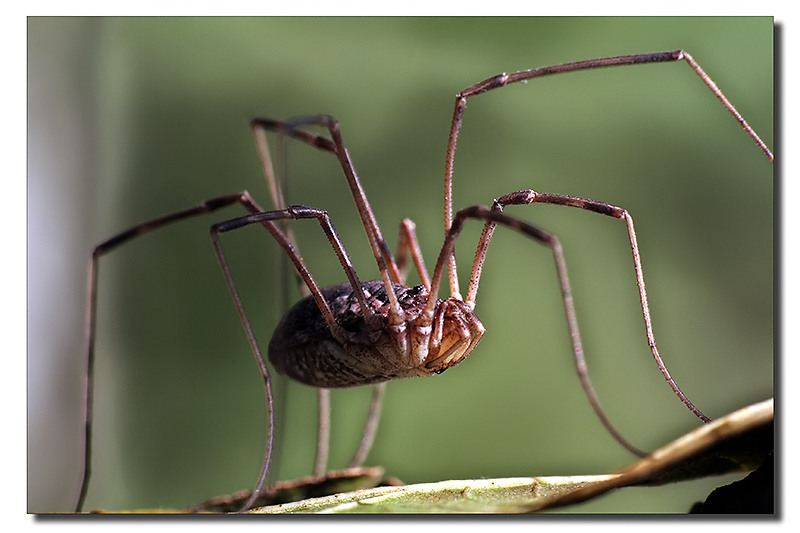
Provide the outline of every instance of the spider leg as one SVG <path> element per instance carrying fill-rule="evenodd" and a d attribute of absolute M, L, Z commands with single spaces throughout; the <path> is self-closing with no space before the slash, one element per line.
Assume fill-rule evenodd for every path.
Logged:
<path fill-rule="evenodd" d="M 405 219 L 401 222 L 400 229 L 400 233 L 398 241 L 397 264 L 404 281 L 406 276 L 406 257 L 410 255 L 422 283 L 426 288 L 430 289 L 430 278 L 426 269 L 417 237 L 415 223 L 409 219 Z"/>
<path fill-rule="evenodd" d="M 79 493 L 76 501 L 75 512 L 81 512 L 87 495 L 91 472 L 94 374 L 95 362 L 95 344 L 97 320 L 97 302 L 99 267 L 99 261 L 101 257 L 133 239 L 165 226 L 200 215 L 208 214 L 233 204 L 238 203 L 253 214 L 263 210 L 246 191 L 213 198 L 192 207 L 156 218 L 136 225 L 96 245 L 90 258 L 88 272 L 86 313 L 85 322 L 85 377 L 83 397 L 83 426 L 84 450 Z M 265 391 L 267 398 L 268 419 L 272 408 L 271 393 L 268 387 Z M 266 463 L 270 453 L 269 446 L 265 452 Z"/>
<path fill-rule="evenodd" d="M 557 270 L 567 322 L 573 350 L 576 368 L 583 389 L 594 411 L 608 432 L 624 447 L 637 456 L 646 456 L 644 452 L 630 443 L 613 425 L 602 407 L 590 380 L 585 359 L 564 256 L 560 242 L 554 235 L 524 221 L 507 215 L 497 208 L 490 208 L 479 205 L 465 208 L 457 212 L 443 244 L 432 277 L 432 291 L 438 290 L 442 280 L 444 270 L 452 253 L 455 241 L 461 232 L 465 221 L 471 218 L 504 225 L 521 233 L 550 248 L 553 254 Z M 422 313 L 426 320 L 433 318 L 433 309 L 427 309 Z"/>
<path fill-rule="evenodd" d="M 267 118 L 256 118 L 251 121 L 258 151 L 270 189 L 275 209 L 284 209 L 286 205 L 280 185 L 273 172 L 265 132 L 269 130 L 334 154 L 340 162 L 369 240 L 390 300 L 392 323 L 400 323 L 404 318 L 404 314 L 391 288 L 391 280 L 401 284 L 405 281 L 383 237 L 368 200 L 357 176 L 342 139 L 337 121 L 329 115 L 296 117 L 284 121 Z M 376 384 L 374 390 L 361 442 L 350 465 L 357 466 L 364 462 L 374 440 L 379 418 L 384 384 Z M 317 457 L 315 461 L 315 474 L 324 473 L 323 442 L 328 439 L 325 433 L 323 413 L 329 413 L 328 395 L 320 392 L 320 427 L 318 433 Z M 423 277 L 424 268 L 414 234 L 411 243 L 418 248 L 411 252 L 424 283 L 428 276 Z M 304 126 L 320 126 L 328 129 L 331 138 L 305 131 Z M 413 227 L 410 234 L 408 230 L 400 235 L 413 235 Z"/>
<path fill-rule="evenodd" d="M 275 222 L 283 220 L 316 219 L 335 251 L 353 288 L 353 292 L 361 307 L 365 320 L 368 324 L 375 319 L 373 312 L 366 303 L 361 283 L 339 238 L 326 212 L 318 209 L 302 206 L 291 206 L 284 210 L 266 211 L 241 217 L 213 225 L 210 231 L 212 242 L 224 276 L 249 342 L 258 359 L 263 362 L 263 358 L 226 261 L 219 237 L 223 233 L 258 223 L 264 224 L 278 243 L 284 250 L 294 265 L 299 275 L 306 284 L 333 336 L 339 342 L 344 342 L 344 335 L 320 289 L 309 272 L 287 236 L 279 230 Z M 330 414 L 325 411 L 329 407 L 328 389 L 320 389 L 320 425 L 318 433 L 318 450 L 315 462 L 315 475 L 324 475 L 328 446 L 327 437 L 329 433 L 327 423 Z M 382 393 L 382 387 L 378 386 L 375 392 L 361 445 L 356 453 L 354 460 L 363 461 L 374 438 Z M 263 486 L 268 470 L 268 462 L 264 463 L 257 484 L 243 510 L 247 509 L 257 498 Z M 262 369 L 262 375 L 266 370 L 265 365 Z"/>
<path fill-rule="evenodd" d="M 297 117 L 283 121 L 267 118 L 256 118 L 251 121 L 251 126 L 254 131 L 260 130 L 271 130 L 288 136 L 312 146 L 332 153 L 337 157 L 346 179 L 372 248 L 374 256 L 382 274 L 387 271 L 390 279 L 401 284 L 401 278 L 395 262 L 382 234 L 372 209 L 361 184 L 343 141 L 338 121 L 329 115 L 318 115 L 316 116 Z M 331 136 L 330 138 L 306 131 L 301 127 L 311 125 L 327 128 Z"/>
<path fill-rule="evenodd" d="M 689 53 L 683 50 L 638 54 L 586 60 L 532 69 L 509 74 L 499 74 L 486 79 L 463 90 L 455 98 L 455 106 L 450 131 L 445 164 L 444 201 L 444 225 L 445 233 L 449 230 L 453 216 L 453 173 L 458 136 L 460 131 L 468 98 L 514 83 L 550 75 L 604 67 L 669 62 L 684 60 L 702 80 L 709 89 L 772 162 L 774 158 L 771 151 L 733 105 Z M 459 294 L 455 254 L 451 254 L 448 263 L 449 280 L 452 294 Z"/>
<path fill-rule="evenodd" d="M 544 203 L 578 208 L 624 220 L 626 224 L 632 255 L 647 339 L 653 357 L 659 369 L 672 390 L 693 414 L 706 423 L 712 421 L 696 407 L 683 392 L 677 384 L 664 363 L 656 344 L 647 296 L 642 264 L 632 216 L 624 208 L 601 202 L 567 195 L 540 193 L 530 190 L 526 190 L 509 194 L 495 200 L 491 211 L 501 212 L 506 205 L 526 205 L 534 203 Z M 469 289 L 467 303 L 474 306 L 475 298 L 477 291 L 483 263 L 496 222 L 488 218 L 476 252 Z"/>
<path fill-rule="evenodd" d="M 253 127 L 252 129 L 257 151 L 272 203 L 273 210 L 282 210 L 287 208 L 285 192 L 287 188 L 285 167 L 286 141 L 286 136 L 280 133 L 277 136 L 279 169 L 273 164 L 265 129 L 260 127 Z M 319 476 L 324 475 L 327 470 L 330 440 L 330 427 L 331 399 L 330 390 L 318 388 L 317 393 L 318 412 L 317 441 L 314 461 L 313 474 Z M 293 246 L 296 252 L 300 254 L 296 238 L 287 220 L 279 221 L 279 226 Z M 296 284 L 302 297 L 310 296 L 310 291 L 298 273 L 296 269 L 292 269 Z M 288 292 L 285 283 L 279 283 L 280 287 L 284 288 L 284 297 L 281 302 L 278 316 L 283 315 L 290 307 Z M 285 262 L 289 259 L 284 253 L 279 256 L 280 263 L 279 270 L 281 274 L 286 272 Z M 282 417 L 286 407 L 286 402 L 282 401 L 278 406 Z M 282 442 L 279 434 L 278 443 Z"/>
<path fill-rule="evenodd" d="M 542 203 L 574 207 L 617 218 L 625 221 L 632 253 L 637 284 L 640 295 L 640 300 L 648 343 L 653 357 L 664 377 L 674 392 L 692 413 L 705 423 L 711 422 L 710 418 L 705 415 L 686 397 L 670 374 L 659 353 L 654 335 L 647 296 L 641 259 L 636 234 L 632 217 L 624 208 L 593 200 L 566 195 L 543 193 L 538 193 L 530 190 L 510 194 L 502 199 L 506 204 L 521 204 Z"/>

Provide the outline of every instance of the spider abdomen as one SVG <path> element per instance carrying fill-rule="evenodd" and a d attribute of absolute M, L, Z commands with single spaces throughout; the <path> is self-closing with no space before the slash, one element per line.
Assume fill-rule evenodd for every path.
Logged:
<path fill-rule="evenodd" d="M 352 287 L 347 283 L 323 289 L 322 293 L 341 329 L 342 339 L 335 339 L 313 297 L 304 298 L 292 307 L 277 326 L 269 346 L 269 359 L 278 372 L 301 383 L 321 388 L 340 388 L 372 384 L 399 378 L 431 375 L 457 363 L 466 355 L 447 357 L 445 363 L 429 364 L 438 354 L 443 332 L 447 345 L 463 346 L 464 328 L 460 329 L 447 312 L 440 328 L 429 327 L 427 332 L 420 332 L 413 323 L 428 301 L 429 293 L 424 286 L 405 287 L 394 283 L 393 288 L 406 317 L 404 332 L 396 332 L 387 326 L 389 302 L 382 280 L 362 282 L 367 304 L 384 325 L 377 329 L 367 325 Z M 398 351 L 395 335 L 405 335 L 412 347 L 405 354 Z M 437 300 L 437 313 L 453 307 L 449 301 Z M 471 340 L 472 336 L 467 326 L 466 341 Z"/>

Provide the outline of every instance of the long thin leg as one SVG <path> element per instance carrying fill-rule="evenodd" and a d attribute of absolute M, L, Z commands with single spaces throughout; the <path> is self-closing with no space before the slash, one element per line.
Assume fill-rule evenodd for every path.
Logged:
<path fill-rule="evenodd" d="M 401 223 L 400 235 L 398 244 L 397 263 L 401 278 L 401 285 L 406 283 L 405 263 L 407 255 L 410 255 L 422 283 L 426 288 L 430 289 L 430 280 L 424 262 L 416 234 L 414 222 L 409 219 L 404 219 Z M 349 465 L 351 468 L 360 466 L 364 463 L 373 444 L 377 431 L 386 382 L 374 384 L 368 415 L 360 444 L 354 456 Z"/>
<path fill-rule="evenodd" d="M 400 235 L 398 244 L 397 263 L 402 285 L 406 283 L 406 273 L 405 269 L 406 257 L 410 255 L 422 283 L 426 288 L 430 289 L 430 279 L 426 270 L 416 234 L 414 222 L 405 218 L 401 223 Z M 351 468 L 361 466 L 365 460 L 374 442 L 377 431 L 386 382 L 374 385 L 368 414 L 361 442 L 354 456 L 349 465 Z"/>
<path fill-rule="evenodd" d="M 277 211 L 286 207 L 281 187 L 273 171 L 265 131 L 270 130 L 332 153 L 339 159 L 377 261 L 390 299 L 394 299 L 394 293 L 389 289 L 388 278 L 404 284 L 404 276 L 391 254 L 385 241 L 344 146 L 337 121 L 331 117 L 324 116 L 299 117 L 282 121 L 265 118 L 255 118 L 251 123 L 258 151 L 273 200 L 273 206 Z M 379 418 L 384 385 L 379 383 L 375 387 L 362 439 L 350 466 L 358 466 L 364 461 L 374 440 Z M 405 253 L 404 243 L 408 246 L 420 277 L 426 286 L 430 285 L 411 221 L 404 221 L 401 231 L 401 254 Z M 329 416 L 329 394 L 320 393 L 319 403 L 320 409 L 317 454 L 315 461 L 315 472 L 319 473 L 323 459 L 322 443 L 328 441 L 329 423 L 324 420 L 324 416 Z M 326 127 L 331 134 L 331 139 L 299 129 L 309 125 Z M 402 320 L 402 311 L 398 304 L 394 321 Z"/>
<path fill-rule="evenodd" d="M 354 270 L 325 213 L 318 210 L 298 208 L 274 212 L 266 212 L 245 192 L 210 199 L 199 205 L 137 225 L 99 244 L 94 250 L 89 270 L 89 283 L 86 326 L 87 349 L 86 368 L 86 384 L 84 396 L 84 424 L 85 452 L 81 487 L 76 505 L 76 512 L 80 512 L 86 497 L 91 472 L 92 396 L 94 373 L 94 343 L 96 328 L 97 275 L 99 258 L 120 245 L 136 237 L 174 222 L 210 212 L 238 202 L 254 214 L 212 227 L 212 239 L 218 259 L 264 381 L 267 407 L 267 427 L 265 455 L 261 471 L 251 497 L 244 508 L 249 507 L 257 497 L 266 479 L 271 457 L 274 420 L 271 381 L 265 360 L 258 345 L 239 296 L 233 284 L 232 277 L 217 237 L 217 232 L 223 232 L 251 223 L 261 223 L 287 252 L 296 269 L 314 296 L 334 336 L 339 335 L 338 326 L 325 300 L 288 239 L 272 221 L 294 218 L 317 218 L 334 247 L 354 287 L 365 317 L 371 316 L 371 311 L 364 301 L 363 291 L 359 296 L 361 286 Z M 253 219 L 258 215 L 268 215 Z"/>
<path fill-rule="evenodd" d="M 106 240 L 95 247 L 89 262 L 87 289 L 87 299 L 85 323 L 85 377 L 83 399 L 84 452 L 80 488 L 75 507 L 75 512 L 81 512 L 87 495 L 91 472 L 94 379 L 96 326 L 97 322 L 97 301 L 99 266 L 99 259 L 119 246 L 137 237 L 164 226 L 196 216 L 210 213 L 227 206 L 238 203 L 250 212 L 258 212 L 262 210 L 246 191 L 210 199 L 196 206 L 163 216 L 134 226 Z M 271 409 L 271 398 L 268 390 L 268 409 Z"/>
<path fill-rule="evenodd" d="M 286 187 L 285 157 L 279 157 L 282 166 L 276 172 L 271 157 L 265 129 L 253 126 L 252 129 L 257 150 L 272 202 L 273 210 L 282 210 L 287 208 L 285 193 Z M 330 440 L 330 428 L 331 398 L 330 391 L 326 389 L 318 389 L 317 393 L 318 399 L 317 441 L 313 471 L 315 475 L 321 476 L 326 472 Z M 288 220 L 279 221 L 279 226 L 293 246 L 295 251 L 299 254 L 299 248 Z M 311 293 L 295 269 L 292 270 L 302 298 Z M 277 136 L 279 156 L 285 155 L 286 136 L 279 132 Z M 289 259 L 285 254 L 281 254 L 281 272 L 285 271 L 284 262 Z M 280 316 L 290 308 L 287 301 L 281 310 Z M 285 410 L 285 403 L 278 406 Z"/>
<path fill-rule="evenodd" d="M 259 127 L 252 127 L 256 147 L 272 203 L 272 210 L 282 210 L 287 208 L 286 196 L 284 192 L 287 186 L 285 179 L 285 169 L 281 168 L 276 173 L 272 160 L 264 129 Z M 286 221 L 281 221 L 279 227 L 293 244 L 296 250 L 299 250 L 291 228 Z M 285 158 L 281 156 L 285 149 L 285 138 L 282 134 L 278 136 L 279 146 L 278 161 L 285 167 Z M 310 295 L 310 293 L 300 277 L 295 272 L 297 284 L 303 297 Z M 286 308 L 280 311 L 285 312 Z"/>
<path fill-rule="evenodd" d="M 214 224 L 210 229 L 212 241 L 221 259 L 225 257 L 219 243 L 218 234 L 227 232 L 257 223 L 263 223 L 287 254 L 311 292 L 332 335 L 337 341 L 344 342 L 345 337 L 320 289 L 305 266 L 301 257 L 296 253 L 291 242 L 274 224 L 264 224 L 266 222 L 297 219 L 316 219 L 332 246 L 348 278 L 367 324 L 375 323 L 376 318 L 373 312 L 367 304 L 361 283 L 347 253 L 326 212 L 322 210 L 305 206 L 291 206 L 286 210 L 266 211 L 245 216 Z M 227 268 L 223 268 L 226 278 L 230 277 Z"/>
<path fill-rule="evenodd" d="M 254 135 L 255 144 L 262 166 L 273 209 L 282 209 L 286 207 L 285 196 L 288 192 L 287 169 L 287 138 L 281 135 L 276 136 L 276 154 L 274 166 L 266 139 L 260 139 L 258 135 Z M 283 316 L 290 308 L 295 298 L 290 292 L 291 282 L 299 289 L 301 297 L 309 296 L 310 292 L 301 279 L 295 269 L 291 267 L 289 257 L 283 253 L 273 254 L 275 265 L 274 271 L 278 297 L 273 299 L 273 308 L 277 317 Z M 283 383 L 283 386 L 276 387 L 274 393 L 273 457 L 265 484 L 270 485 L 281 479 L 280 466 L 286 443 L 285 428 L 286 414 L 288 410 L 288 383 Z M 292 229 L 287 221 L 280 221 L 276 224 L 294 244 L 296 250 L 300 253 Z"/>
<path fill-rule="evenodd" d="M 437 291 L 441 283 L 444 270 L 454 247 L 455 241 L 461 232 L 465 221 L 469 218 L 481 219 L 505 225 L 530 237 L 551 249 L 555 260 L 577 371 L 581 384 L 594 411 L 609 433 L 624 447 L 636 455 L 645 457 L 646 453 L 629 443 L 613 425 L 605 413 L 591 383 L 586 364 L 565 261 L 561 245 L 555 236 L 524 221 L 506 215 L 497 209 L 490 209 L 484 206 L 473 206 L 458 211 L 448 232 L 440 252 L 432 278 L 432 292 Z M 432 324 L 434 306 L 429 304 L 418 319 L 420 325 Z"/>
<path fill-rule="evenodd" d="M 627 228 L 633 259 L 635 272 L 640 295 L 640 299 L 645 325 L 646 334 L 651 352 L 661 372 L 674 392 L 688 408 L 694 414 L 704 422 L 711 422 L 710 418 L 705 415 L 686 397 L 670 374 L 659 353 L 654 336 L 640 255 L 632 217 L 624 208 L 593 200 L 565 195 L 542 193 L 537 193 L 531 190 L 525 190 L 507 195 L 495 201 L 493 209 L 501 211 L 504 205 L 525 205 L 535 203 L 545 203 L 579 208 L 624 220 Z M 476 252 L 476 259 L 470 284 L 470 294 L 474 298 L 473 290 L 477 290 L 485 249 L 491 236 L 490 222 L 486 223 L 481 241 L 485 246 L 478 249 L 483 251 L 480 259 Z"/>
<path fill-rule="evenodd" d="M 401 223 L 399 240 L 398 241 L 397 264 L 402 276 L 403 282 L 405 284 L 406 276 L 406 256 L 410 255 L 422 283 L 426 288 L 430 289 L 430 278 L 426 269 L 416 233 L 416 227 L 414 222 L 409 219 L 404 219 Z"/>
<path fill-rule="evenodd" d="M 219 234 L 241 228 L 251 224 L 270 222 L 267 228 L 292 261 L 299 274 L 306 283 L 320 310 L 334 338 L 343 343 L 344 336 L 320 290 L 316 284 L 286 235 L 279 231 L 274 221 L 312 218 L 317 220 L 335 251 L 349 279 L 367 322 L 373 314 L 365 302 L 361 284 L 326 212 L 318 209 L 302 206 L 290 206 L 288 209 L 257 213 L 216 224 L 211 227 L 211 239 L 228 287 L 254 353 L 259 354 L 258 358 L 263 361 L 254 335 L 225 258 L 219 238 Z M 363 438 L 355 459 L 363 460 L 374 438 L 378 417 L 382 390 L 376 390 L 374 396 Z M 257 485 L 248 501 L 242 509 L 247 509 L 257 498 L 267 474 L 268 464 L 264 464 Z M 321 464 L 325 459 L 323 454 L 317 453 L 315 472 L 318 476 L 324 473 L 324 468 Z M 323 444 L 320 449 L 327 451 L 327 444 Z"/>
<path fill-rule="evenodd" d="M 318 388 L 318 421 L 317 444 L 313 472 L 315 476 L 323 476 L 327 471 L 327 465 L 329 452 L 330 432 L 330 389 L 322 388 Z"/>
<path fill-rule="evenodd" d="M 260 364 L 260 370 L 265 378 L 265 382 L 269 384 L 269 374 L 263 357 L 232 276 L 219 239 L 220 234 L 257 223 L 264 225 L 289 257 L 298 273 L 307 285 L 334 338 L 342 343 L 344 336 L 318 286 L 311 276 L 300 257 L 294 249 L 292 243 L 286 235 L 282 233 L 274 222 L 282 220 L 313 218 L 317 220 L 335 251 L 354 289 L 355 294 L 367 323 L 372 314 L 365 302 L 362 287 L 348 256 L 325 211 L 301 206 L 292 206 L 285 210 L 261 212 L 212 225 L 210 229 L 210 235 L 225 281 L 233 300 L 250 345 Z M 253 504 L 261 492 L 269 470 L 269 456 L 263 465 L 255 488 L 241 510 L 246 510 Z M 269 442 L 271 446 L 271 432 Z"/>
<path fill-rule="evenodd" d="M 400 236 L 398 246 L 397 263 L 402 285 L 406 282 L 405 264 L 407 255 L 410 255 L 420 277 L 422 283 L 426 288 L 430 288 L 430 280 L 422 256 L 415 230 L 415 224 L 410 219 L 404 219 L 401 223 Z M 382 401 L 385 392 L 386 382 L 373 385 L 373 392 L 362 438 L 354 456 L 349 465 L 350 468 L 360 466 L 364 463 L 373 444 L 377 431 L 381 411 Z"/>
<path fill-rule="evenodd" d="M 517 82 L 554 74 L 621 65 L 630 65 L 685 60 L 728 111 L 772 162 L 773 154 L 766 145 L 690 54 L 682 50 L 677 51 L 638 54 L 581 61 L 533 69 L 510 74 L 499 74 L 469 87 L 457 95 L 447 148 L 444 193 L 444 223 L 445 233 L 449 230 L 453 211 L 453 174 L 456 146 L 468 98 Z M 448 263 L 451 290 L 452 294 L 459 294 L 455 254 L 451 254 Z"/>
<path fill-rule="evenodd" d="M 369 411 L 362 438 L 353 458 L 348 467 L 358 467 L 362 465 L 366 459 L 374 441 L 377 431 L 381 410 L 382 400 L 385 392 L 386 382 L 382 382 L 373 386 L 373 392 L 370 404 Z"/>
<path fill-rule="evenodd" d="M 346 149 L 341 135 L 339 123 L 332 117 L 325 114 L 311 117 L 298 117 L 286 122 L 267 118 L 257 118 L 250 121 L 253 128 L 261 128 L 279 132 L 318 148 L 334 153 L 339 161 L 366 232 L 389 299 L 389 308 L 388 321 L 390 325 L 401 325 L 405 320 L 405 314 L 390 286 L 392 281 L 400 283 L 401 277 L 396 264 L 384 239 Z M 331 136 L 331 139 L 299 129 L 308 124 L 327 128 Z"/>
<path fill-rule="evenodd" d="M 422 283 L 426 288 L 430 289 L 430 279 L 426 270 L 415 230 L 415 224 L 410 219 L 404 219 L 401 223 L 400 235 L 398 244 L 397 263 L 401 278 L 401 284 L 406 284 L 406 271 L 405 267 L 406 257 L 410 255 Z M 361 440 L 354 456 L 349 465 L 351 468 L 361 466 L 365 461 L 374 442 L 379 422 L 383 397 L 385 393 L 386 382 L 374 384 L 369 410 Z"/>

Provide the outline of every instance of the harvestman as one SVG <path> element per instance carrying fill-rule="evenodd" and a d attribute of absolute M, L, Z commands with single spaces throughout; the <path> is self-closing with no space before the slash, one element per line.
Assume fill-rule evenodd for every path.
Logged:
<path fill-rule="evenodd" d="M 264 459 L 255 488 L 244 509 L 251 506 L 265 484 L 271 458 L 274 420 L 270 374 L 229 271 L 219 235 L 252 224 L 261 224 L 282 247 L 293 264 L 306 296 L 284 315 L 269 344 L 268 359 L 279 373 L 320 389 L 320 426 L 315 473 L 325 473 L 327 446 L 327 389 L 376 384 L 362 441 L 350 466 L 358 466 L 364 461 L 376 431 L 383 384 L 390 379 L 437 374 L 459 363 L 473 350 L 486 330 L 473 312 L 483 263 L 497 223 L 511 228 L 550 248 L 555 260 L 579 380 L 598 418 L 619 443 L 636 455 L 645 455 L 616 430 L 602 409 L 588 377 L 566 266 L 560 243 L 555 236 L 520 219 L 503 214 L 504 206 L 543 203 L 580 208 L 623 220 L 627 227 L 648 342 L 655 360 L 670 387 L 692 413 L 705 422 L 711 421 L 681 392 L 659 355 L 654 338 L 633 219 L 624 208 L 584 198 L 526 190 L 509 193 L 494 200 L 491 207 L 476 205 L 452 212 L 453 169 L 457 140 L 468 98 L 512 83 L 548 75 L 610 66 L 685 60 L 772 162 L 773 154 L 690 55 L 680 50 L 582 61 L 493 76 L 458 93 L 447 147 L 444 195 L 444 241 L 431 277 L 427 273 L 415 234 L 414 223 L 407 219 L 402 222 L 397 260 L 393 257 L 384 239 L 343 142 L 338 121 L 327 115 L 280 120 L 256 118 L 251 123 L 272 200 L 272 211 L 261 208 L 247 191 L 210 199 L 198 205 L 135 226 L 95 246 L 90 262 L 86 330 L 86 381 L 84 411 L 84 465 L 76 512 L 82 511 L 90 477 L 94 359 L 98 261 L 101 256 L 133 238 L 165 225 L 238 203 L 251 214 L 213 225 L 210 232 L 215 252 L 265 384 L 267 427 Z M 308 206 L 286 206 L 280 183 L 274 176 L 265 131 L 289 137 L 335 155 L 345 175 L 381 275 L 381 280 L 360 281 L 326 211 Z M 288 220 L 315 219 L 327 237 L 347 276 L 347 283 L 320 290 L 295 248 Z M 468 218 L 486 221 L 476 251 L 465 299 L 459 290 L 454 244 Z M 412 287 L 405 286 L 405 266 L 410 255 L 422 284 Z M 450 297 L 444 300 L 437 297 L 446 268 L 449 275 Z M 307 127 L 324 127 L 330 136 L 311 133 Z"/>

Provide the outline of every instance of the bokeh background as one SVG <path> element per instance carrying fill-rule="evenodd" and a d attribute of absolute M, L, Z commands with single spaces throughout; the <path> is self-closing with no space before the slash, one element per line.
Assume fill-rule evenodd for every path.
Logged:
<path fill-rule="evenodd" d="M 79 477 L 82 338 L 86 261 L 94 244 L 135 223 L 209 198 L 247 189 L 266 206 L 268 200 L 248 126 L 249 117 L 328 113 L 340 119 L 343 135 L 383 230 L 394 248 L 399 220 L 414 218 L 430 269 L 442 242 L 442 176 L 454 94 L 493 74 L 589 58 L 683 48 L 689 50 L 769 145 L 773 144 L 773 19 L 723 18 L 29 18 L 29 166 L 28 511 L 69 511 Z M 657 341 L 669 368 L 687 395 L 712 418 L 773 394 L 773 190 L 771 165 L 686 64 L 680 63 L 607 69 L 552 77 L 506 88 L 469 100 L 455 166 L 455 207 L 481 203 L 522 188 L 584 196 L 626 207 L 636 220 Z M 209 224 L 241 214 L 234 208 L 150 234 L 105 257 L 101 264 L 94 474 L 86 508 L 123 509 L 185 506 L 201 499 L 253 486 L 263 453 L 264 413 L 262 385 L 208 240 Z M 466 362 L 435 378 L 389 383 L 381 427 L 369 462 L 408 483 L 482 477 L 606 473 L 633 460 L 607 435 L 588 405 L 576 379 L 551 252 L 511 232 L 499 230 L 487 261 L 476 308 L 489 332 Z M 647 349 L 625 227 L 620 221 L 573 209 L 534 205 L 509 211 L 558 234 L 566 251 L 591 377 L 612 420 L 639 447 L 652 449 L 699 425 L 665 384 Z M 332 156 L 296 144 L 288 146 L 290 201 L 328 209 L 362 279 L 378 275 L 340 170 Z M 225 250 L 263 347 L 278 319 L 274 245 L 261 229 L 250 228 L 225 236 Z M 312 465 L 316 416 L 314 390 L 295 384 L 280 384 L 284 424 L 275 474 L 282 480 L 309 474 Z M 575 509 L 590 512 L 684 512 L 713 488 L 740 475 L 664 487 L 628 489 Z M 334 392 L 331 468 L 344 467 L 358 442 L 370 392 L 363 388 Z M 345 280 L 331 249 L 313 223 L 296 223 L 301 250 L 320 286 Z M 472 222 L 457 246 L 464 286 L 480 224 Z"/>

